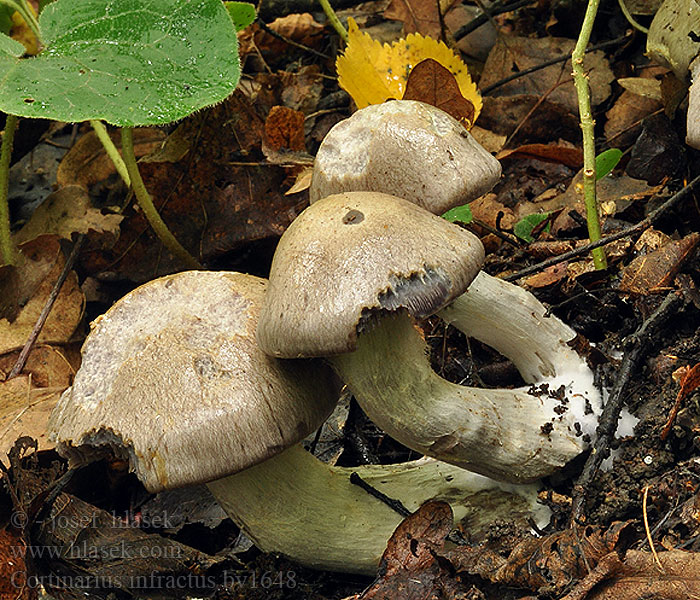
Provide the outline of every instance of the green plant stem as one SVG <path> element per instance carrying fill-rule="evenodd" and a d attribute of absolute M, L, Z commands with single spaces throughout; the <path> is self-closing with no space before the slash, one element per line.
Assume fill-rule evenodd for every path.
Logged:
<path fill-rule="evenodd" d="M 9 170 L 14 137 L 18 122 L 18 116 L 7 114 L 5 128 L 0 149 L 0 254 L 3 264 L 15 264 L 17 259 L 16 250 L 11 238 L 11 234 L 9 208 L 8 196 L 9 186 Z"/>
<path fill-rule="evenodd" d="M 176 240 L 158 213 L 140 175 L 134 153 L 133 142 L 133 130 L 129 127 L 123 127 L 121 131 L 122 153 L 135 195 L 139 204 L 155 233 L 170 252 L 186 264 L 190 269 L 201 269 L 202 265 Z"/>
<path fill-rule="evenodd" d="M 3 4 L 18 12 L 35 35 L 40 42 L 40 32 L 38 22 L 31 9 L 27 4 L 25 0 L 20 0 L 20 2 L 16 2 L 13 0 L 0 0 L 0 4 Z"/>
<path fill-rule="evenodd" d="M 39 44 L 41 43 L 41 38 L 39 24 L 37 19 L 34 14 L 32 7 L 30 6 L 27 0 L 20 0 L 21 6 L 19 12 L 22 17 L 25 21 L 28 26 L 33 32 L 36 37 Z"/>
<path fill-rule="evenodd" d="M 588 44 L 598 8 L 600 0 L 589 0 L 580 33 L 575 47 L 572 54 L 573 76 L 577 93 L 583 140 L 583 185 L 589 238 L 591 242 L 597 242 L 601 237 L 600 220 L 596 196 L 595 142 L 594 133 L 595 122 L 592 116 L 588 76 L 584 71 L 584 61 L 585 49 Z M 604 250 L 601 246 L 592 251 L 595 269 L 604 269 L 608 266 Z"/>
<path fill-rule="evenodd" d="M 90 123 L 103 146 L 107 154 L 112 161 L 118 173 L 129 188 L 131 185 L 131 179 L 125 163 L 122 157 L 111 138 L 104 124 L 98 120 L 91 120 Z"/>
<path fill-rule="evenodd" d="M 348 41 L 348 33 L 338 18 L 328 0 L 318 0 L 329 22 L 346 44 Z"/>
<path fill-rule="evenodd" d="M 628 9 L 625 0 L 618 0 L 619 6 L 623 14 L 631 26 L 643 33 L 648 34 L 649 30 L 636 21 Z"/>

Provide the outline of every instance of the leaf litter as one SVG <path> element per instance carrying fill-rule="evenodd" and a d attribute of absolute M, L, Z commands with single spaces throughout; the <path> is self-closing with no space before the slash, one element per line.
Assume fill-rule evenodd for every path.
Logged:
<path fill-rule="evenodd" d="M 443 31 L 456 8 L 420 0 L 395 0 L 382 18 L 397 18 L 403 31 L 381 19 L 386 4 L 364 8 L 362 27 L 350 22 L 351 43 L 337 69 L 347 93 L 336 87 L 336 42 L 318 13 L 280 14 L 268 29 L 255 25 L 239 34 L 246 75 L 235 94 L 215 108 L 203 111 L 168 129 L 137 130 L 137 155 L 141 157 L 144 178 L 169 226 L 191 251 L 212 267 L 266 273 L 276 239 L 306 204 L 304 168 L 327 130 L 361 104 L 403 97 L 407 86 L 420 99 L 443 107 L 492 142 L 504 168 L 503 180 L 491 194 L 473 203 L 471 227 L 483 237 L 489 253 L 485 269 L 507 276 L 532 261 L 581 248 L 580 131 L 568 65 L 563 62 L 499 85 L 482 98 L 479 90 L 570 51 L 575 33 L 551 38 L 544 29 L 567 30 L 548 3 L 492 17 L 498 36 L 485 62 L 469 64 L 469 74 Z M 578 466 L 543 484 L 542 500 L 554 511 L 551 527 L 540 536 L 511 524 L 493 523 L 489 534 L 471 539 L 469 530 L 455 546 L 448 506 L 429 502 L 396 529 L 375 582 L 315 573 L 247 551 L 239 555 L 249 574 L 260 568 L 293 569 L 304 585 L 280 598 L 520 598 L 535 592 L 555 598 L 636 598 L 646 594 L 678 599 L 698 595 L 697 555 L 699 530 L 697 370 L 700 355 L 697 314 L 686 309 L 663 331 L 662 339 L 651 339 L 646 366 L 635 382 L 628 402 L 641 419 L 633 438 L 622 441 L 612 470 L 600 475 L 586 491 L 585 522 L 570 526 L 569 513 Z M 60 238 L 67 243 L 86 232 L 90 238 L 22 375 L 1 383 L 0 449 L 3 453 L 14 452 L 10 474 L 4 478 L 12 492 L 3 502 L 36 515 L 36 511 L 73 510 L 77 518 L 88 516 L 101 526 L 72 532 L 101 544 L 133 544 L 133 548 L 178 547 L 186 558 L 175 565 L 159 560 L 115 566 L 89 557 L 29 567 L 98 574 L 212 572 L 235 544 L 239 532 L 229 522 L 179 528 L 177 533 L 138 527 L 138 507 L 146 494 L 117 460 L 92 467 L 56 495 L 48 487 L 63 468 L 45 437 L 45 419 L 57 396 L 71 382 L 87 320 L 103 312 L 126 288 L 180 268 L 177 262 L 159 247 L 98 144 L 85 131 L 59 167 L 59 188 L 18 232 L 25 261 L 16 269 L 1 268 L 0 374 L 8 374 L 63 263 Z M 599 365 L 599 376 L 611 386 L 625 342 L 656 308 L 665 292 L 675 290 L 690 306 L 698 302 L 696 198 L 673 210 L 652 231 L 606 246 L 611 257 L 608 273 L 595 273 L 586 257 L 566 259 L 522 283 L 533 288 L 579 334 L 597 343 L 591 358 Z M 616 52 L 587 54 L 602 149 L 615 146 L 624 152 L 620 164 L 598 184 L 605 234 L 619 232 L 641 220 L 697 172 L 697 156 L 684 148 L 679 99 L 685 88 L 666 68 L 646 65 L 637 41 Z M 458 382 L 488 369 L 503 359 L 448 329 L 425 330 L 435 358 Z M 60 544 L 66 550 L 79 538 L 57 539 L 47 526 L 19 530 L 3 525 L 0 539 L 7 545 Z M 516 224 L 527 214 L 553 213 L 548 226 L 531 230 L 533 242 L 527 243 L 513 235 Z M 404 451 L 369 425 L 359 431 L 380 456 Z M 649 550 L 643 523 L 642 489 L 649 489 L 646 508 L 661 571 Z M 0 597 L 22 562 L 0 569 Z M 227 588 L 248 597 L 275 597 L 247 584 Z M 90 293 L 87 318 L 80 282 L 98 286 L 99 293 Z M 628 2 L 635 14 L 651 14 L 650 2 Z M 18 436 L 31 436 L 39 441 L 38 454 L 25 439 L 11 452 Z M 382 42 L 362 33 L 369 19 Z M 197 541 L 188 527 L 201 527 L 207 541 Z M 128 536 L 117 527 L 126 521 L 136 529 Z M 662 126 L 644 119 L 665 112 Z M 615 27 L 627 27 L 622 15 L 614 14 Z M 342 448 L 356 443 L 340 437 L 336 443 Z M 138 591 L 122 586 L 123 598 Z"/>

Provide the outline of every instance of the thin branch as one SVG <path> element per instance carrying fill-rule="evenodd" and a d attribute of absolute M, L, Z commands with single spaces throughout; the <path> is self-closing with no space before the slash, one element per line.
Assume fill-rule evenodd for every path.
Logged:
<path fill-rule="evenodd" d="M 588 489 L 596 476 L 602 462 L 608 454 L 608 450 L 615 433 L 628 385 L 647 353 L 649 346 L 653 344 L 661 327 L 678 312 L 684 303 L 682 295 L 673 290 L 664 299 L 661 304 L 648 319 L 646 319 L 634 334 L 625 339 L 626 351 L 616 377 L 615 387 L 605 405 L 599 420 L 596 439 L 580 476 L 574 487 L 571 517 L 571 522 L 579 522 Z"/>
<path fill-rule="evenodd" d="M 579 248 L 541 262 L 504 277 L 505 281 L 514 281 L 543 270 L 551 266 L 588 253 L 595 248 L 603 246 L 619 239 L 631 236 L 646 229 L 652 225 L 666 212 L 682 201 L 689 197 L 696 187 L 700 187 L 700 177 L 699 175 L 686 186 L 637 224 L 612 235 L 602 238 L 596 242 L 587 244 Z"/>
<path fill-rule="evenodd" d="M 32 331 L 30 335 L 22 349 L 18 358 L 11 370 L 7 378 L 9 380 L 19 375 L 24 368 L 30 353 L 44 326 L 52 308 L 77 258 L 80 249 L 85 239 L 85 234 L 79 234 L 62 270 L 51 291 Z"/>

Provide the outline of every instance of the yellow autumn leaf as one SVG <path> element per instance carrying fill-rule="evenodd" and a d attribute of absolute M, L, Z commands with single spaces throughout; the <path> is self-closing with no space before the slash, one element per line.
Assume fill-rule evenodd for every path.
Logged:
<path fill-rule="evenodd" d="M 417 34 L 410 34 L 405 38 L 391 44 L 382 44 L 367 34 L 360 31 L 354 19 L 348 18 L 348 44 L 344 53 L 336 61 L 339 85 L 349 93 L 359 109 L 371 104 L 378 104 L 390 99 L 399 99 L 403 97 L 409 73 L 413 67 L 425 59 L 432 58 L 450 71 L 456 78 L 461 94 L 474 105 L 476 119 L 482 107 L 481 97 L 468 72 L 466 64 L 449 48 L 442 42 Z"/>
<path fill-rule="evenodd" d="M 24 45 L 27 54 L 32 56 L 38 54 L 39 50 L 38 43 L 36 36 L 27 24 L 22 16 L 18 12 L 14 12 L 11 17 L 12 24 L 10 33 L 11 37 L 15 39 Z M 32 6 L 28 3 L 28 8 L 36 17 L 36 12 Z"/>

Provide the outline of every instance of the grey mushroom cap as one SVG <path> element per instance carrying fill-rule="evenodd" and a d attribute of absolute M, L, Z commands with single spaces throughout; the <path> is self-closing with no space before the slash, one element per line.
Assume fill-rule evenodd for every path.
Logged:
<path fill-rule="evenodd" d="M 501 173 L 500 163 L 480 145 L 458 121 L 440 109 L 418 101 L 398 100 L 363 108 L 333 127 L 323 140 L 315 160 L 309 200 L 315 202 L 327 196 L 343 192 L 370 190 L 391 194 L 411 201 L 436 214 L 441 214 L 453 207 L 467 203 L 489 191 L 497 182 Z"/>
<path fill-rule="evenodd" d="M 265 356 L 255 344 L 255 330 L 267 280 L 236 273 L 190 271 L 151 281 L 125 296 L 97 320 L 82 349 L 83 360 L 72 387 L 64 393 L 49 420 L 49 431 L 60 453 L 79 465 L 109 452 L 128 459 L 132 469 L 150 491 L 210 481 L 239 471 L 275 455 L 316 429 L 329 415 L 337 397 L 335 379 L 330 369 L 314 361 L 279 361 Z"/>
<path fill-rule="evenodd" d="M 483 247 L 477 237 L 465 230 L 436 216 L 406 200 L 378 192 L 354 192 L 330 196 L 315 203 L 302 212 L 282 236 L 272 263 L 269 286 L 258 324 L 257 337 L 261 350 L 273 356 L 288 358 L 335 355 L 353 351 L 356 347 L 358 331 L 378 313 L 405 310 L 418 319 L 433 314 L 464 292 L 477 274 L 484 258 Z"/>

